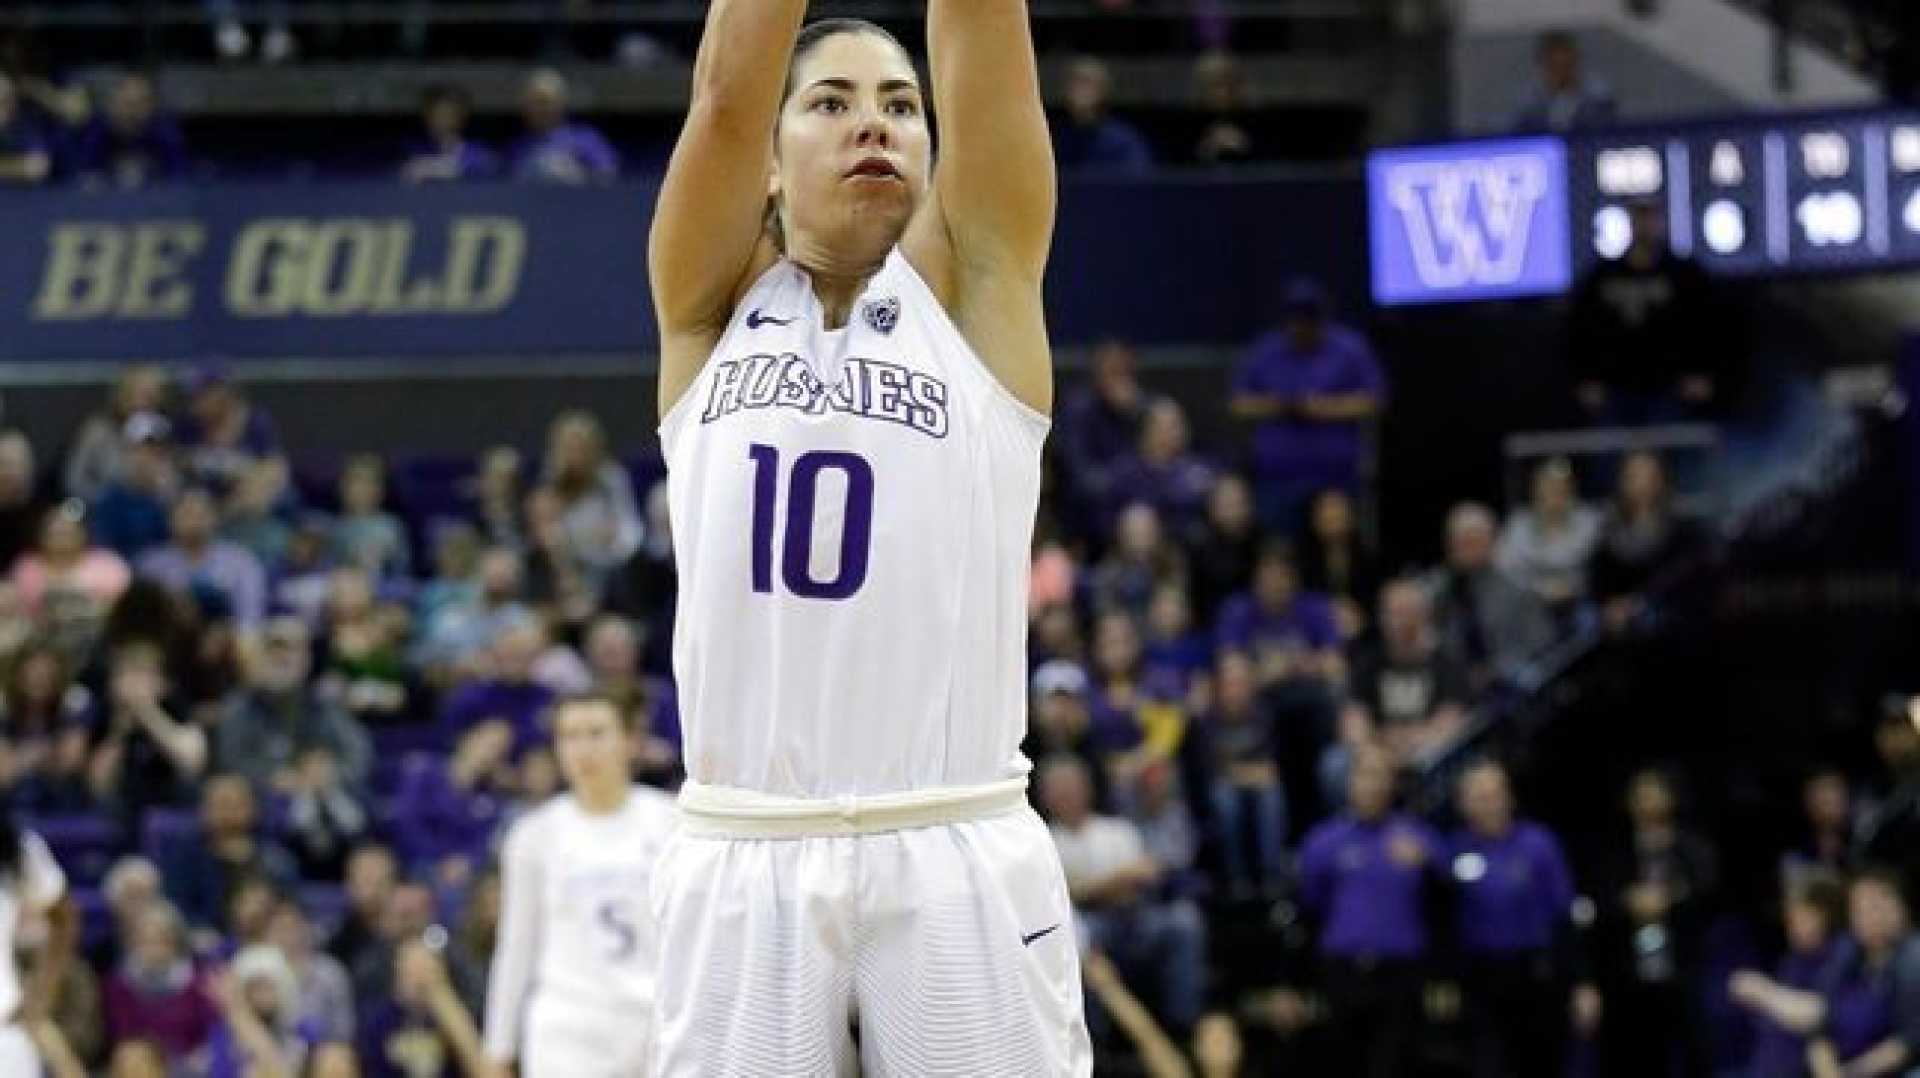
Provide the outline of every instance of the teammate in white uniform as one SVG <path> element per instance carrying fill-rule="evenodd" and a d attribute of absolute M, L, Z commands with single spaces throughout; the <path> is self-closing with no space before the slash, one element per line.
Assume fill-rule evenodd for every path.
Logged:
<path fill-rule="evenodd" d="M 66 878 L 43 839 L 29 831 L 18 830 L 0 811 L 0 1075 L 31 1077 L 42 1073 L 40 1056 L 26 1021 L 43 1021 L 77 938 L 78 918 L 66 896 Z M 15 954 L 21 928 L 32 917 L 44 917 L 46 927 L 33 985 L 23 985 Z"/>
<path fill-rule="evenodd" d="M 632 783 L 629 774 L 634 748 L 630 719 L 610 700 L 587 696 L 561 702 L 553 714 L 556 750 L 569 790 L 521 819 L 508 833 L 502 859 L 502 909 L 487 998 L 484 1047 L 490 1064 L 502 1075 L 517 1059 L 519 1078 L 645 1078 L 658 946 L 647 901 L 650 877 L 676 813 L 670 796 Z"/>
<path fill-rule="evenodd" d="M 1067 890 L 1047 831 L 1025 802 L 1025 634 L 1029 551 L 1053 386 L 1040 289 L 1051 238 L 1055 181 L 1024 0 L 929 0 L 928 37 L 943 143 L 934 169 L 925 95 L 909 56 L 879 27 L 840 19 L 801 28 L 806 0 L 713 0 L 695 69 L 693 103 L 662 190 L 652 238 L 651 280 L 662 333 L 661 428 L 680 581 L 674 655 L 689 769 L 680 829 L 655 873 L 663 952 L 656 1031 L 663 1078 L 837 1074 L 974 1077 L 1087 1075 L 1091 1069 Z"/>

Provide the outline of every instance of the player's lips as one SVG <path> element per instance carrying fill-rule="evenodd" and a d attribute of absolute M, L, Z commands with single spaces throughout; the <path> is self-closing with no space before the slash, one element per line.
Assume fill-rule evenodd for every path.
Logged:
<path fill-rule="evenodd" d="M 864 179 L 901 181 L 903 177 L 899 169 L 887 158 L 875 156 L 864 158 L 844 175 L 849 179 Z"/>

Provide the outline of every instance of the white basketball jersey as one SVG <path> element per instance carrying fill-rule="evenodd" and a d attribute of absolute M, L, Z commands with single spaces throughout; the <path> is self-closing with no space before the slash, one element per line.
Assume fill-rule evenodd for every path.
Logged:
<path fill-rule="evenodd" d="M 52 907 L 66 892 L 66 878 L 45 841 L 36 833 L 22 830 L 19 835 L 20 846 L 17 873 L 12 879 L 0 883 L 0 1022 L 6 1022 L 22 1002 L 23 992 L 15 954 L 21 931 L 30 918 Z"/>
<path fill-rule="evenodd" d="M 785 796 L 827 798 L 989 782 L 1025 774 L 1027 600 L 1031 541 L 1048 419 L 1016 399 L 979 360 L 926 284 L 896 247 L 852 307 L 846 327 L 830 332 L 806 272 L 784 259 L 762 276 L 745 296 L 708 364 L 661 424 L 680 586 L 674 647 L 688 773 L 696 781 Z"/>
<path fill-rule="evenodd" d="M 502 903 L 499 934 L 489 981 L 485 1044 L 491 1057 L 503 1060 L 517 1056 L 528 998 L 534 993 L 591 1008 L 623 1007 L 636 1014 L 648 1014 L 656 978 L 658 941 L 648 899 L 653 867 L 674 826 L 676 811 L 672 797 L 650 787 L 635 786 L 619 812 L 601 816 L 586 813 L 572 794 L 558 796 L 520 819 L 509 831 L 502 853 Z"/>

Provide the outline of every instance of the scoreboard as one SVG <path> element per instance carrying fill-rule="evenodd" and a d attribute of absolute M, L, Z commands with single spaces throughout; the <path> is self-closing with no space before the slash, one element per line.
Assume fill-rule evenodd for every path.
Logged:
<path fill-rule="evenodd" d="M 1635 206 L 1657 206 L 1672 247 L 1716 273 L 1741 276 L 1864 271 L 1920 265 L 1920 112 L 1873 112 L 1753 118 L 1659 129 L 1639 128 L 1523 140 L 1558 160 L 1550 172 L 1565 179 L 1566 190 L 1535 199 L 1520 172 L 1542 173 L 1513 166 L 1515 139 L 1382 151 L 1369 162 L 1376 300 L 1382 303 L 1442 302 L 1505 295 L 1551 295 L 1596 262 L 1621 256 L 1633 240 Z M 1566 249 L 1533 250 L 1524 261 L 1553 265 L 1557 272 L 1462 290 L 1448 285 L 1461 274 L 1460 257 L 1553 235 L 1566 237 Z M 1430 177 L 1437 162 L 1449 162 L 1455 174 L 1429 183 L 1424 197 L 1408 199 L 1408 160 L 1419 160 Z M 1410 273 L 1417 278 L 1423 263 L 1453 268 L 1403 288 Z M 1497 271 L 1500 260 L 1467 258 L 1481 273 Z M 1436 235 L 1448 238 L 1421 251 L 1421 241 Z M 1532 214 L 1532 224 L 1513 224 Z"/>

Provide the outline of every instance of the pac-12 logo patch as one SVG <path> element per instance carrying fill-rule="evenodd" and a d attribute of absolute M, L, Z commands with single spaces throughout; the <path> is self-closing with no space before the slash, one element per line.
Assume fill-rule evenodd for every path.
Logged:
<path fill-rule="evenodd" d="M 887 297 L 882 299 L 870 300 L 864 306 L 862 311 L 863 319 L 870 328 L 883 335 L 889 335 L 897 325 L 900 317 L 900 302 L 897 297 Z"/>

